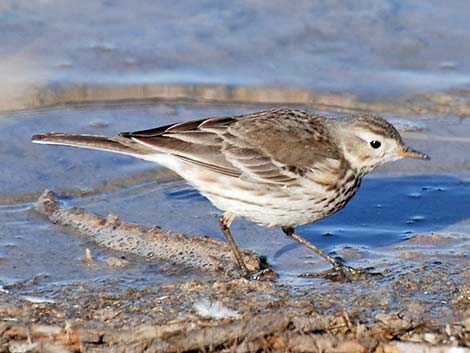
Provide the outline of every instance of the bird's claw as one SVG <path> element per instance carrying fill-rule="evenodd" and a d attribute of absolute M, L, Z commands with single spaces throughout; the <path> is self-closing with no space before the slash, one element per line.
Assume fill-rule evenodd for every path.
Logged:
<path fill-rule="evenodd" d="M 299 275 L 299 277 L 308 278 L 322 278 L 331 280 L 337 282 L 351 282 L 360 280 L 379 279 L 384 278 L 383 274 L 376 272 L 371 272 L 372 268 L 357 269 L 349 266 L 339 263 L 334 265 L 331 269 L 318 273 L 303 273 Z"/>
<path fill-rule="evenodd" d="M 277 274 L 273 271 L 271 269 L 267 268 L 262 270 L 256 271 L 244 271 L 243 273 L 243 277 L 248 280 L 263 281 L 272 281 L 277 279 Z"/>

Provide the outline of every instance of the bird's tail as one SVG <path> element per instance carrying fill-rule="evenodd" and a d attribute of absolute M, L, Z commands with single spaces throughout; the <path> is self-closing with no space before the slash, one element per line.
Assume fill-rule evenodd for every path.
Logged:
<path fill-rule="evenodd" d="M 45 134 L 34 135 L 32 138 L 32 143 L 69 146 L 85 148 L 106 151 L 135 156 L 140 156 L 149 153 L 148 149 L 129 138 L 119 136 L 111 137 L 93 135 L 71 134 L 61 133 L 49 133 Z"/>

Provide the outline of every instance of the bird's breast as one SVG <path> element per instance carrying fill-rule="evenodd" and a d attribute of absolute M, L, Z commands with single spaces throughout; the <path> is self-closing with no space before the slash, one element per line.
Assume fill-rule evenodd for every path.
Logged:
<path fill-rule="evenodd" d="M 326 216 L 333 214 L 344 208 L 347 203 L 348 203 L 355 194 L 359 188 L 362 180 L 361 175 L 357 173 L 354 169 L 349 169 L 338 181 L 327 189 L 331 196 L 325 208 L 327 212 Z"/>

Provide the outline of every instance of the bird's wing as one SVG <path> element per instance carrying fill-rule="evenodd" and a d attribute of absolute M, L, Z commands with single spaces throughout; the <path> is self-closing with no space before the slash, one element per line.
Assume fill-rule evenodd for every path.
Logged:
<path fill-rule="evenodd" d="M 227 159 L 235 166 L 242 171 L 245 176 L 272 183 L 290 184 L 295 183 L 301 178 L 307 177 L 323 184 L 331 184 L 331 173 L 338 173 L 342 166 L 343 161 L 337 147 L 331 137 L 326 125 L 326 118 L 301 111 L 288 109 L 278 109 L 260 113 L 256 116 L 238 120 L 235 124 L 229 127 L 224 135 L 224 144 L 223 151 Z"/>
<path fill-rule="evenodd" d="M 288 185 L 296 182 L 299 178 L 308 174 L 314 176 L 320 182 L 326 178 L 325 173 L 340 168 L 340 155 L 325 126 L 325 118 L 290 109 L 275 109 L 243 116 L 226 118 L 213 118 L 172 125 L 154 129 L 121 134 L 153 149 L 171 154 L 192 163 L 224 175 L 244 178 L 261 182 Z"/>
<path fill-rule="evenodd" d="M 210 131 L 206 131 L 202 128 L 205 125 L 217 127 L 222 130 L 233 124 L 236 118 L 209 118 L 170 125 L 147 130 L 121 133 L 120 136 L 128 138 L 149 148 L 156 151 L 170 154 L 185 161 L 224 175 L 235 177 L 239 177 L 242 173 L 226 159 L 222 151 L 223 138 L 216 133 Z"/>

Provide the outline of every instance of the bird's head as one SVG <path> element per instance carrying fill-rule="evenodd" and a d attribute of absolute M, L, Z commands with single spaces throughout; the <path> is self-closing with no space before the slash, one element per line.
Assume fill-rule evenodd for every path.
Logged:
<path fill-rule="evenodd" d="M 335 129 L 338 140 L 347 161 L 362 174 L 364 174 L 385 163 L 404 158 L 412 158 L 425 160 L 430 159 L 426 154 L 413 150 L 404 143 L 400 135 L 394 126 L 382 118 L 369 115 L 360 115 L 339 119 L 335 119 L 333 123 L 337 128 Z"/>

